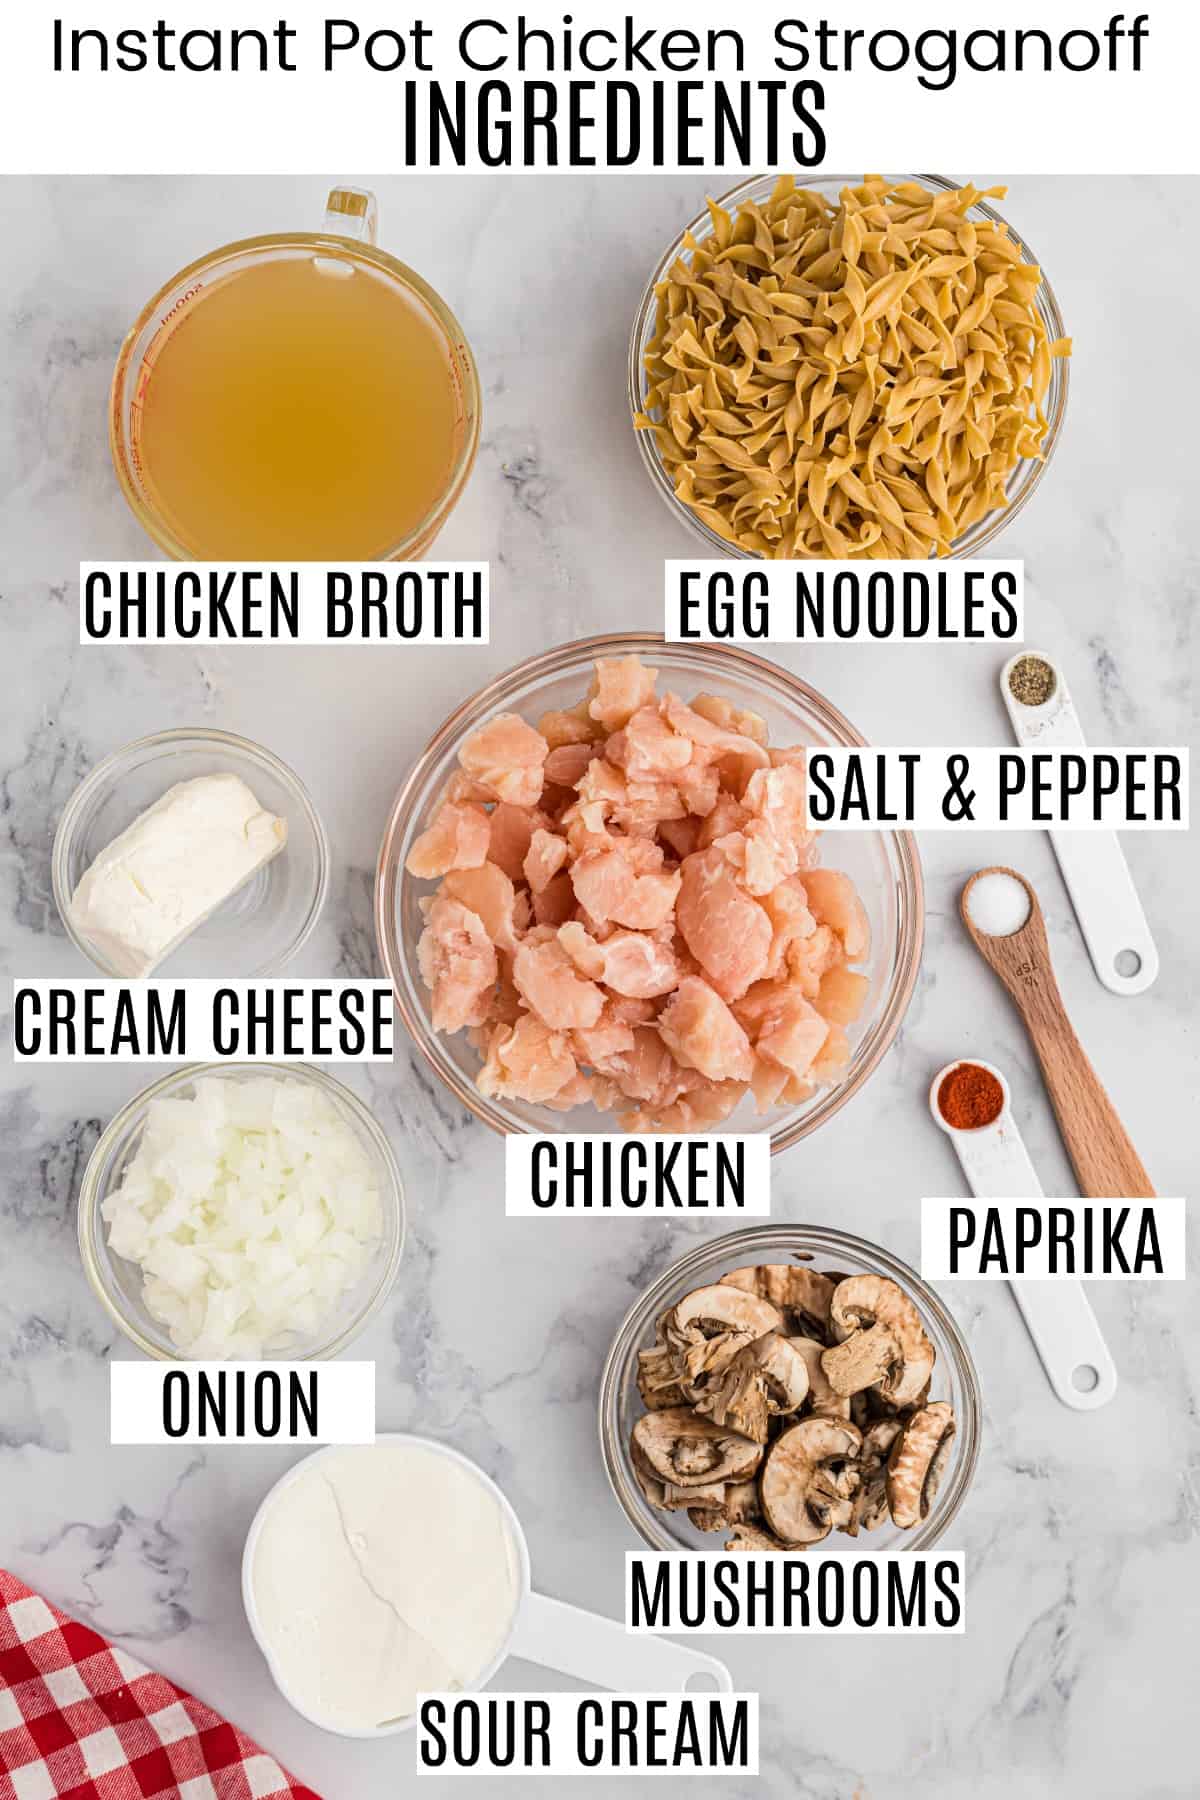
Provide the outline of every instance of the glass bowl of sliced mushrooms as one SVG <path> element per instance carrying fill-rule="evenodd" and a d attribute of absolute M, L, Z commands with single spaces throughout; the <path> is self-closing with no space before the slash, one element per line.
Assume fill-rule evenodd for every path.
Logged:
<path fill-rule="evenodd" d="M 605 1464 L 615 1495 L 642 1539 L 657 1550 L 799 1551 L 819 1543 L 823 1551 L 929 1550 L 951 1526 L 968 1492 L 978 1456 L 982 1406 L 978 1379 L 965 1340 L 940 1298 L 911 1268 L 879 1246 L 831 1228 L 781 1223 L 749 1229 L 698 1246 L 664 1272 L 629 1310 L 611 1347 L 601 1382 L 600 1431 Z"/>

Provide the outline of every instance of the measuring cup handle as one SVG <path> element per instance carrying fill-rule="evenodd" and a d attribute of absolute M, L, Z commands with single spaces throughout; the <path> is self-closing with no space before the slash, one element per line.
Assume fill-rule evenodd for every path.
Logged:
<path fill-rule="evenodd" d="M 350 238 L 373 245 L 377 242 L 378 209 L 375 196 L 371 191 L 348 187 L 339 187 L 331 190 L 327 199 L 322 229 L 329 234 Z"/>
<path fill-rule="evenodd" d="M 521 1609 L 510 1653 L 591 1685 L 616 1691 L 661 1693 L 684 1692 L 695 1678 L 705 1678 L 693 1691 L 732 1692 L 732 1679 L 726 1666 L 715 1658 L 658 1636 L 628 1633 L 620 1622 L 533 1592 Z"/>

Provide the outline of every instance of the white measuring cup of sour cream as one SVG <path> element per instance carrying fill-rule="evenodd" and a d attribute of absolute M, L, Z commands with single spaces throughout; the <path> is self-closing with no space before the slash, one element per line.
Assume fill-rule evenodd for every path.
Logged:
<path fill-rule="evenodd" d="M 471 1459 L 435 1440 L 408 1434 L 378 1434 L 374 1446 L 327 1446 L 298 1461 L 267 1493 L 249 1529 L 242 1560 L 243 1602 L 250 1627 L 279 1690 L 297 1712 L 317 1727 L 351 1738 L 387 1737 L 409 1730 L 417 1723 L 416 1693 L 481 1690 L 511 1655 L 596 1687 L 631 1692 L 733 1691 L 729 1671 L 718 1659 L 656 1636 L 628 1634 L 622 1623 L 532 1591 L 528 1544 L 515 1511 L 499 1487 Z"/>

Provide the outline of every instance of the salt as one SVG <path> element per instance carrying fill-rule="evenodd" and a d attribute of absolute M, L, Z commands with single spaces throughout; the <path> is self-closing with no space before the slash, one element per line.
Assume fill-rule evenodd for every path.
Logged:
<path fill-rule="evenodd" d="M 1029 895 L 1023 883 L 1013 876 L 1000 871 L 991 871 L 977 878 L 970 886 L 967 898 L 967 909 L 972 922 L 984 935 L 1006 937 L 1020 930 L 1028 918 L 1031 908 Z"/>

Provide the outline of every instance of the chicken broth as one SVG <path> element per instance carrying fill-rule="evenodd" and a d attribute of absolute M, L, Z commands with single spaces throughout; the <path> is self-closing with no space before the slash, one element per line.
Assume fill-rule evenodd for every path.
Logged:
<path fill-rule="evenodd" d="M 147 353 L 132 414 L 133 455 L 148 496 L 189 556 L 217 560 L 342 560 L 383 558 L 423 524 L 449 486 L 463 437 L 464 421 L 449 346 L 433 320 L 416 299 L 362 262 L 306 255 L 273 257 L 201 285 L 179 304 Z"/>

